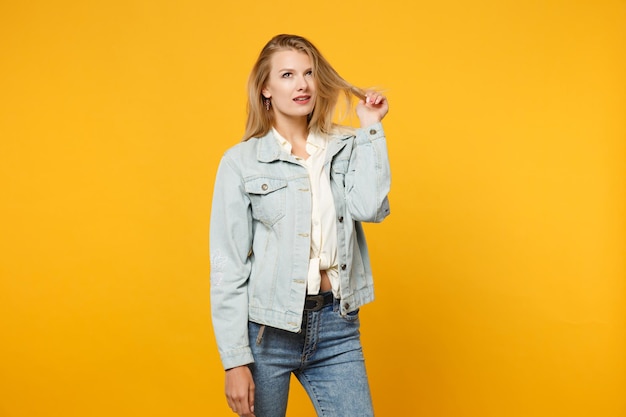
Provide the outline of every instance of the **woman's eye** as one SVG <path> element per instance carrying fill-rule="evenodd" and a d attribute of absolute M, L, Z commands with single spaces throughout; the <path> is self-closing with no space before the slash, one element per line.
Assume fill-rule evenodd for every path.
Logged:
<path fill-rule="evenodd" d="M 283 73 L 282 76 L 283 78 L 287 78 L 291 76 L 291 73 L 289 72 L 285 72 L 287 73 Z"/>
<path fill-rule="evenodd" d="M 312 70 L 309 71 L 308 72 L 307 70 L 306 75 L 310 76 L 314 75 L 313 74 Z"/>

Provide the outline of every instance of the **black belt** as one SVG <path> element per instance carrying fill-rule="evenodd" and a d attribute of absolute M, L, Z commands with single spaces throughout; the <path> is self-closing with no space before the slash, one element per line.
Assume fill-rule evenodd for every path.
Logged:
<path fill-rule="evenodd" d="M 307 295 L 305 300 L 304 311 L 317 311 L 321 309 L 326 306 L 333 304 L 334 299 L 332 291 L 329 291 L 324 293 L 316 295 Z"/>

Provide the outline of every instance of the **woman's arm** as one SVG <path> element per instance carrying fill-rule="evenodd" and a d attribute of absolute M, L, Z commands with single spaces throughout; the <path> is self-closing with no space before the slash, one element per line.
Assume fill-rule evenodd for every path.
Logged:
<path fill-rule="evenodd" d="M 354 220 L 368 222 L 380 222 L 389 214 L 390 210 L 387 196 L 390 189 L 390 170 L 385 135 L 381 123 L 388 111 L 388 104 L 385 97 L 375 92 L 368 92 L 365 101 L 360 101 L 356 109 L 361 125 L 357 130 L 348 171 L 346 175 L 346 201 L 347 207 Z"/>
<path fill-rule="evenodd" d="M 223 366 L 226 370 L 225 377 L 225 393 L 229 407 L 239 415 L 246 417 L 254 417 L 254 384 L 250 370 L 246 365 L 253 362 L 248 340 L 248 299 L 247 288 L 250 271 L 250 262 L 249 253 L 252 242 L 252 221 L 249 201 L 242 187 L 241 176 L 234 162 L 228 154 L 223 157 L 217 172 L 212 203 L 210 230 L 211 264 L 211 305 L 213 326 Z"/>

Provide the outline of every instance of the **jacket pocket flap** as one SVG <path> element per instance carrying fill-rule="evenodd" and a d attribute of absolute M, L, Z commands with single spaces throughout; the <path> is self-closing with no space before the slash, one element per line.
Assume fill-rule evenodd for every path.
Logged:
<path fill-rule="evenodd" d="M 246 193 L 264 195 L 285 187 L 287 186 L 287 181 L 283 179 L 268 178 L 264 177 L 259 177 L 261 178 L 256 178 L 245 181 L 244 185 Z"/>

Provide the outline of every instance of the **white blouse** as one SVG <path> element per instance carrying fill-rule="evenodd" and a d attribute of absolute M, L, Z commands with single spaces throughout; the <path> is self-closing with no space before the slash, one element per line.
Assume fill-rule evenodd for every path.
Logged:
<path fill-rule="evenodd" d="M 335 297 L 340 298 L 339 277 L 337 254 L 336 215 L 328 174 L 324 170 L 324 165 L 326 153 L 326 138 L 310 133 L 307 138 L 306 151 L 310 156 L 305 159 L 296 156 L 297 160 L 301 161 L 308 171 L 311 186 L 312 202 L 311 212 L 312 216 L 311 227 L 311 245 L 309 265 L 307 280 L 307 294 L 318 294 L 320 290 L 321 278 L 320 271 L 326 271 L 330 281 Z M 272 130 L 282 148 L 291 155 L 292 145 L 274 129 Z"/>

